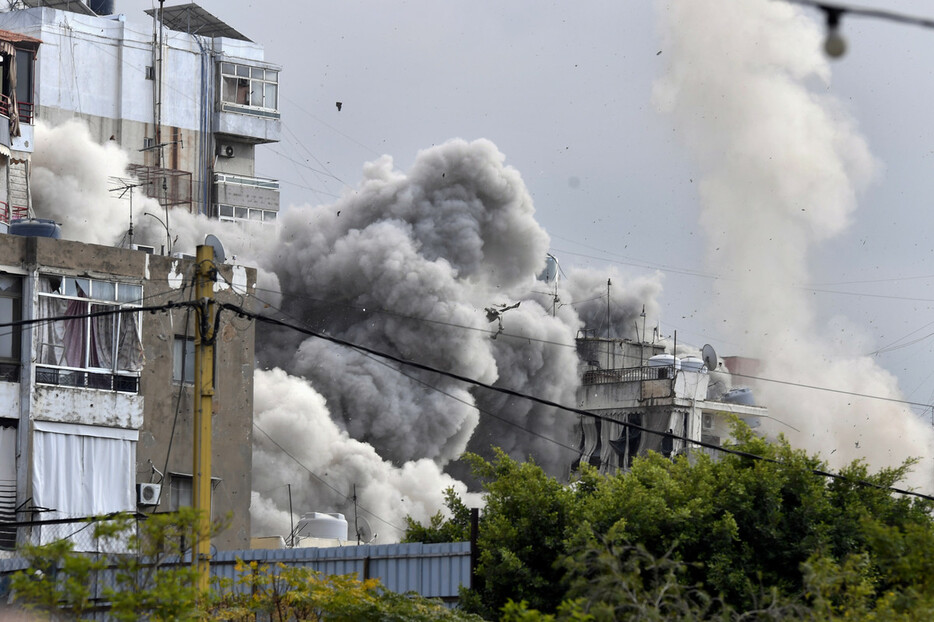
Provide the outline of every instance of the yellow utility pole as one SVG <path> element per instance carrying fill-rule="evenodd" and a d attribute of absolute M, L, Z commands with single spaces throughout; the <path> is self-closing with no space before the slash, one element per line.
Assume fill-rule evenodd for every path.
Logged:
<path fill-rule="evenodd" d="M 198 585 L 201 592 L 205 594 L 209 587 L 210 565 L 212 417 L 214 386 L 214 338 L 216 334 L 214 295 L 214 285 L 216 278 L 216 267 L 214 261 L 214 248 L 207 245 L 197 246 L 195 295 L 199 305 L 198 329 L 195 340 L 194 436 L 192 501 L 198 515 L 198 523 L 193 544 L 192 563 L 198 574 Z"/>

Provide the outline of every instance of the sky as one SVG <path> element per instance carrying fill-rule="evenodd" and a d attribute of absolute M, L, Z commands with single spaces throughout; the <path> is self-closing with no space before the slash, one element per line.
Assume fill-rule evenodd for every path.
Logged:
<path fill-rule="evenodd" d="M 553 253 L 567 273 L 577 268 L 661 279 L 663 290 L 657 298 L 659 331 L 698 346 L 710 342 L 721 355 L 775 356 L 769 375 L 847 391 L 894 394 L 921 404 L 934 403 L 934 348 L 932 224 L 927 202 L 933 191 L 934 138 L 928 111 L 934 96 L 934 30 L 848 15 L 842 25 L 850 47 L 845 57 L 831 63 L 818 54 L 823 30 L 816 11 L 779 2 L 696 3 L 702 11 L 680 2 L 471 2 L 278 2 L 274 12 L 243 1 L 202 0 L 199 4 L 265 47 L 267 60 L 281 65 L 282 142 L 257 148 L 257 174 L 281 180 L 283 210 L 328 206 L 359 187 L 365 164 L 388 154 L 398 170 L 410 169 L 421 151 L 457 138 L 492 141 L 522 178 Z M 838 373 L 819 373 L 836 366 L 885 369 L 896 377 L 900 391 L 865 377 L 843 381 Z M 799 220 L 770 220 L 766 203 L 788 191 Z M 803 128 L 787 142 L 801 149 L 769 167 L 772 150 L 800 119 Z M 117 0 L 116 10 L 143 24 L 149 3 Z M 885 2 L 885 9 L 931 17 L 926 2 Z M 743 177 L 744 158 L 757 165 L 756 176 Z M 829 142 L 835 146 L 825 161 L 820 147 Z M 931 410 L 913 409 L 930 423 Z M 800 340 L 813 348 L 785 347 Z"/>
<path fill-rule="evenodd" d="M 359 184 L 363 163 L 389 153 L 398 169 L 409 167 L 418 151 L 454 138 L 492 140 L 521 174 L 534 199 L 537 219 L 552 237 L 550 250 L 564 266 L 616 265 L 631 273 L 663 272 L 661 331 L 695 344 L 712 343 L 722 355 L 742 354 L 741 344 L 719 330 L 712 274 L 704 264 L 704 235 L 698 224 L 698 162 L 688 153 L 671 118 L 657 111 L 652 87 L 665 71 L 667 56 L 658 28 L 667 4 L 647 2 L 508 2 L 435 3 L 430 1 L 313 3 L 280 1 L 273 12 L 247 1 L 202 0 L 201 5 L 265 47 L 267 60 L 281 64 L 282 142 L 257 149 L 257 173 L 281 180 L 283 206 L 330 203 L 345 189 Z M 876 356 L 882 366 L 898 376 L 906 400 L 934 403 L 934 322 L 934 248 L 928 240 L 934 217 L 927 208 L 934 191 L 934 124 L 928 111 L 934 98 L 934 30 L 857 16 L 844 16 L 843 31 L 849 42 L 847 55 L 832 64 L 829 81 L 815 89 L 836 97 L 854 118 L 879 166 L 844 231 L 815 248 L 810 258 L 811 280 L 794 285 L 807 288 L 823 322 L 845 316 L 855 327 L 840 338 L 858 341 L 864 353 L 923 340 Z M 923 1 L 885 2 L 886 9 L 930 18 L 932 9 Z M 134 20 L 149 3 L 118 0 L 116 9 Z M 814 9 L 800 8 L 801 13 L 818 22 L 820 15 Z"/>

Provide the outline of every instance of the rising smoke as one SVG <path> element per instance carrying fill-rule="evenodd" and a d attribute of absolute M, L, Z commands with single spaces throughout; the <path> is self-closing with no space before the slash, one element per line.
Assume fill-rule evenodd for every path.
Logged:
<path fill-rule="evenodd" d="M 709 269 L 720 275 L 716 311 L 743 352 L 762 360 L 761 377 L 893 399 L 901 398 L 893 376 L 847 346 L 825 338 L 828 329 L 817 324 L 813 304 L 800 286 L 809 281 L 809 254 L 817 244 L 845 229 L 857 205 L 857 194 L 873 177 L 876 165 L 862 137 L 840 103 L 807 87 L 829 81 L 829 65 L 821 53 L 821 28 L 791 3 L 749 0 L 726 3 L 714 0 L 679 0 L 658 5 L 669 68 L 656 87 L 655 98 L 660 107 L 669 113 L 702 171 L 700 220 L 707 239 Z M 773 416 L 797 428 L 779 427 L 796 446 L 820 452 L 835 466 L 863 457 L 876 467 L 901 463 L 907 457 L 930 457 L 934 442 L 932 431 L 901 404 L 762 381 L 757 389 Z M 911 483 L 930 487 L 930 474 L 917 472 Z"/>
<path fill-rule="evenodd" d="M 420 152 L 408 171 L 398 171 L 387 156 L 365 165 L 362 181 L 333 204 L 283 209 L 279 229 L 246 230 L 176 210 L 170 214 L 174 249 L 191 253 L 207 232 L 218 234 L 238 262 L 258 267 L 260 302 L 289 321 L 414 362 L 572 405 L 579 371 L 573 338 L 584 328 L 615 337 L 637 337 L 642 308 L 654 326 L 661 287 L 657 277 L 632 280 L 621 274 L 570 271 L 554 290 L 537 280 L 549 243 L 521 177 L 490 141 L 454 141 Z M 701 221 L 711 249 L 708 266 L 721 276 L 719 314 L 742 343 L 740 350 L 765 361 L 762 376 L 897 398 L 895 379 L 868 360 L 822 338 L 809 302 L 794 285 L 807 281 L 808 249 L 845 228 L 859 190 L 871 176 L 874 164 L 864 143 L 837 104 L 805 86 L 828 77 L 816 27 L 793 7 L 764 0 L 739 2 L 730 12 L 711 0 L 683 0 L 661 8 L 669 73 L 657 84 L 656 100 L 667 110 L 701 164 Z M 552 473 L 561 476 L 576 456 L 570 434 L 575 417 L 363 354 L 291 332 L 258 326 L 255 403 L 253 523 L 256 534 L 286 534 L 289 530 L 288 499 L 283 483 L 291 483 L 295 511 L 354 511 L 349 497 L 356 486 L 359 506 L 374 515 L 381 542 L 394 540 L 406 514 L 424 521 L 442 506 L 444 487 L 466 488 L 446 473 L 465 449 L 487 454 L 494 443 L 518 458 L 532 457 Z M 759 389 L 773 415 L 802 430 L 792 441 L 841 461 L 864 455 L 875 465 L 899 463 L 905 455 L 929 455 L 931 433 L 906 410 L 891 404 L 767 383 Z M 62 220 L 65 238 L 118 243 L 126 228 L 103 231 L 86 227 L 105 208 L 95 199 L 63 209 L 57 180 L 100 198 L 109 193 L 94 174 L 122 175 L 120 154 L 95 146 L 77 124 L 37 129 L 34 179 L 37 212 Z M 166 237 L 163 226 L 144 212 L 161 209 L 137 194 L 134 203 L 137 241 L 158 247 Z M 67 140 L 77 141 L 73 150 L 46 149 Z M 127 212 L 126 203 L 112 200 L 114 215 Z M 610 307 L 606 305 L 607 277 L 612 280 Z"/>
<path fill-rule="evenodd" d="M 557 287 L 535 279 L 544 266 L 549 237 L 535 220 L 532 201 L 518 172 L 504 164 L 504 157 L 490 141 L 455 141 L 421 152 L 408 172 L 397 171 L 387 156 L 365 166 L 362 183 L 333 204 L 284 209 L 279 228 L 246 229 L 176 210 L 170 212 L 172 250 L 191 253 L 207 232 L 218 235 L 238 261 L 258 268 L 258 298 L 269 313 L 315 330 L 443 370 L 566 404 L 573 404 L 578 374 L 574 338 L 592 317 L 606 328 L 605 276 L 575 271 Z M 494 444 L 519 459 L 531 457 L 554 474 L 565 474 L 576 455 L 570 433 L 576 417 L 363 354 L 320 340 L 259 324 L 255 400 L 253 526 L 256 534 L 288 534 L 290 524 L 286 483 L 290 483 L 296 514 L 314 510 L 353 513 L 352 490 L 383 542 L 395 540 L 407 514 L 423 522 L 443 507 L 443 491 L 450 486 L 465 495 L 466 487 L 444 471 L 467 449 L 489 455 Z M 128 200 L 115 200 L 100 172 L 122 177 L 126 159 L 109 147 L 95 147 L 81 124 L 70 123 L 58 128 L 37 127 L 41 140 L 34 159 L 35 172 L 45 185 L 66 184 L 36 195 L 36 212 L 62 221 L 64 237 L 94 242 L 127 243 Z M 612 325 L 631 326 L 644 304 L 653 315 L 661 285 L 652 277 L 631 282 L 611 271 L 613 283 L 609 320 Z M 165 216 L 153 200 L 133 195 L 134 241 L 158 247 L 166 243 L 165 226 L 149 214 Z M 71 188 L 81 189 L 87 199 L 63 210 L 55 198 Z M 103 208 L 116 225 L 105 233 L 88 228 Z M 73 148 L 66 151 L 48 148 L 67 141 Z"/>

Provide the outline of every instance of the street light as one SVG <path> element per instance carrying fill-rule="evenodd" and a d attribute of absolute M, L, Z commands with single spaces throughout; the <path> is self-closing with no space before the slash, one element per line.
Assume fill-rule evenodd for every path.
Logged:
<path fill-rule="evenodd" d="M 172 252 L 172 244 L 171 240 L 170 231 L 167 223 L 158 216 L 149 212 L 145 212 L 144 215 L 150 216 L 157 220 L 164 228 L 166 232 L 166 237 L 167 243 L 166 248 L 170 256 Z"/>

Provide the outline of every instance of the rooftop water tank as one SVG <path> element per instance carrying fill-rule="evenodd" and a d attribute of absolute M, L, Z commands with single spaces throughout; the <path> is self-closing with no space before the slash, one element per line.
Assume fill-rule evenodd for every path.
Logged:
<path fill-rule="evenodd" d="M 704 360 L 698 357 L 691 356 L 680 359 L 682 370 L 695 372 L 706 373 L 707 371 Z"/>
<path fill-rule="evenodd" d="M 330 539 L 348 540 L 348 524 L 343 514 L 337 513 L 329 513 L 311 512 L 303 515 L 298 524 L 295 531 L 295 537 L 306 537 Z"/>
<path fill-rule="evenodd" d="M 30 218 L 12 220 L 10 224 L 10 234 L 28 237 L 43 237 L 57 239 L 61 237 L 61 226 L 53 220 L 49 219 Z"/>
<path fill-rule="evenodd" d="M 754 396 L 750 388 L 736 388 L 729 391 L 719 399 L 724 402 L 743 405 L 754 406 L 755 402 Z"/>
<path fill-rule="evenodd" d="M 114 11 L 114 0 L 89 0 L 89 6 L 94 13 L 101 16 L 111 15 Z"/>
<path fill-rule="evenodd" d="M 681 361 L 671 354 L 660 354 L 652 356 L 648 360 L 648 367 L 669 367 L 673 366 L 677 369 L 681 369 L 682 366 Z"/>

